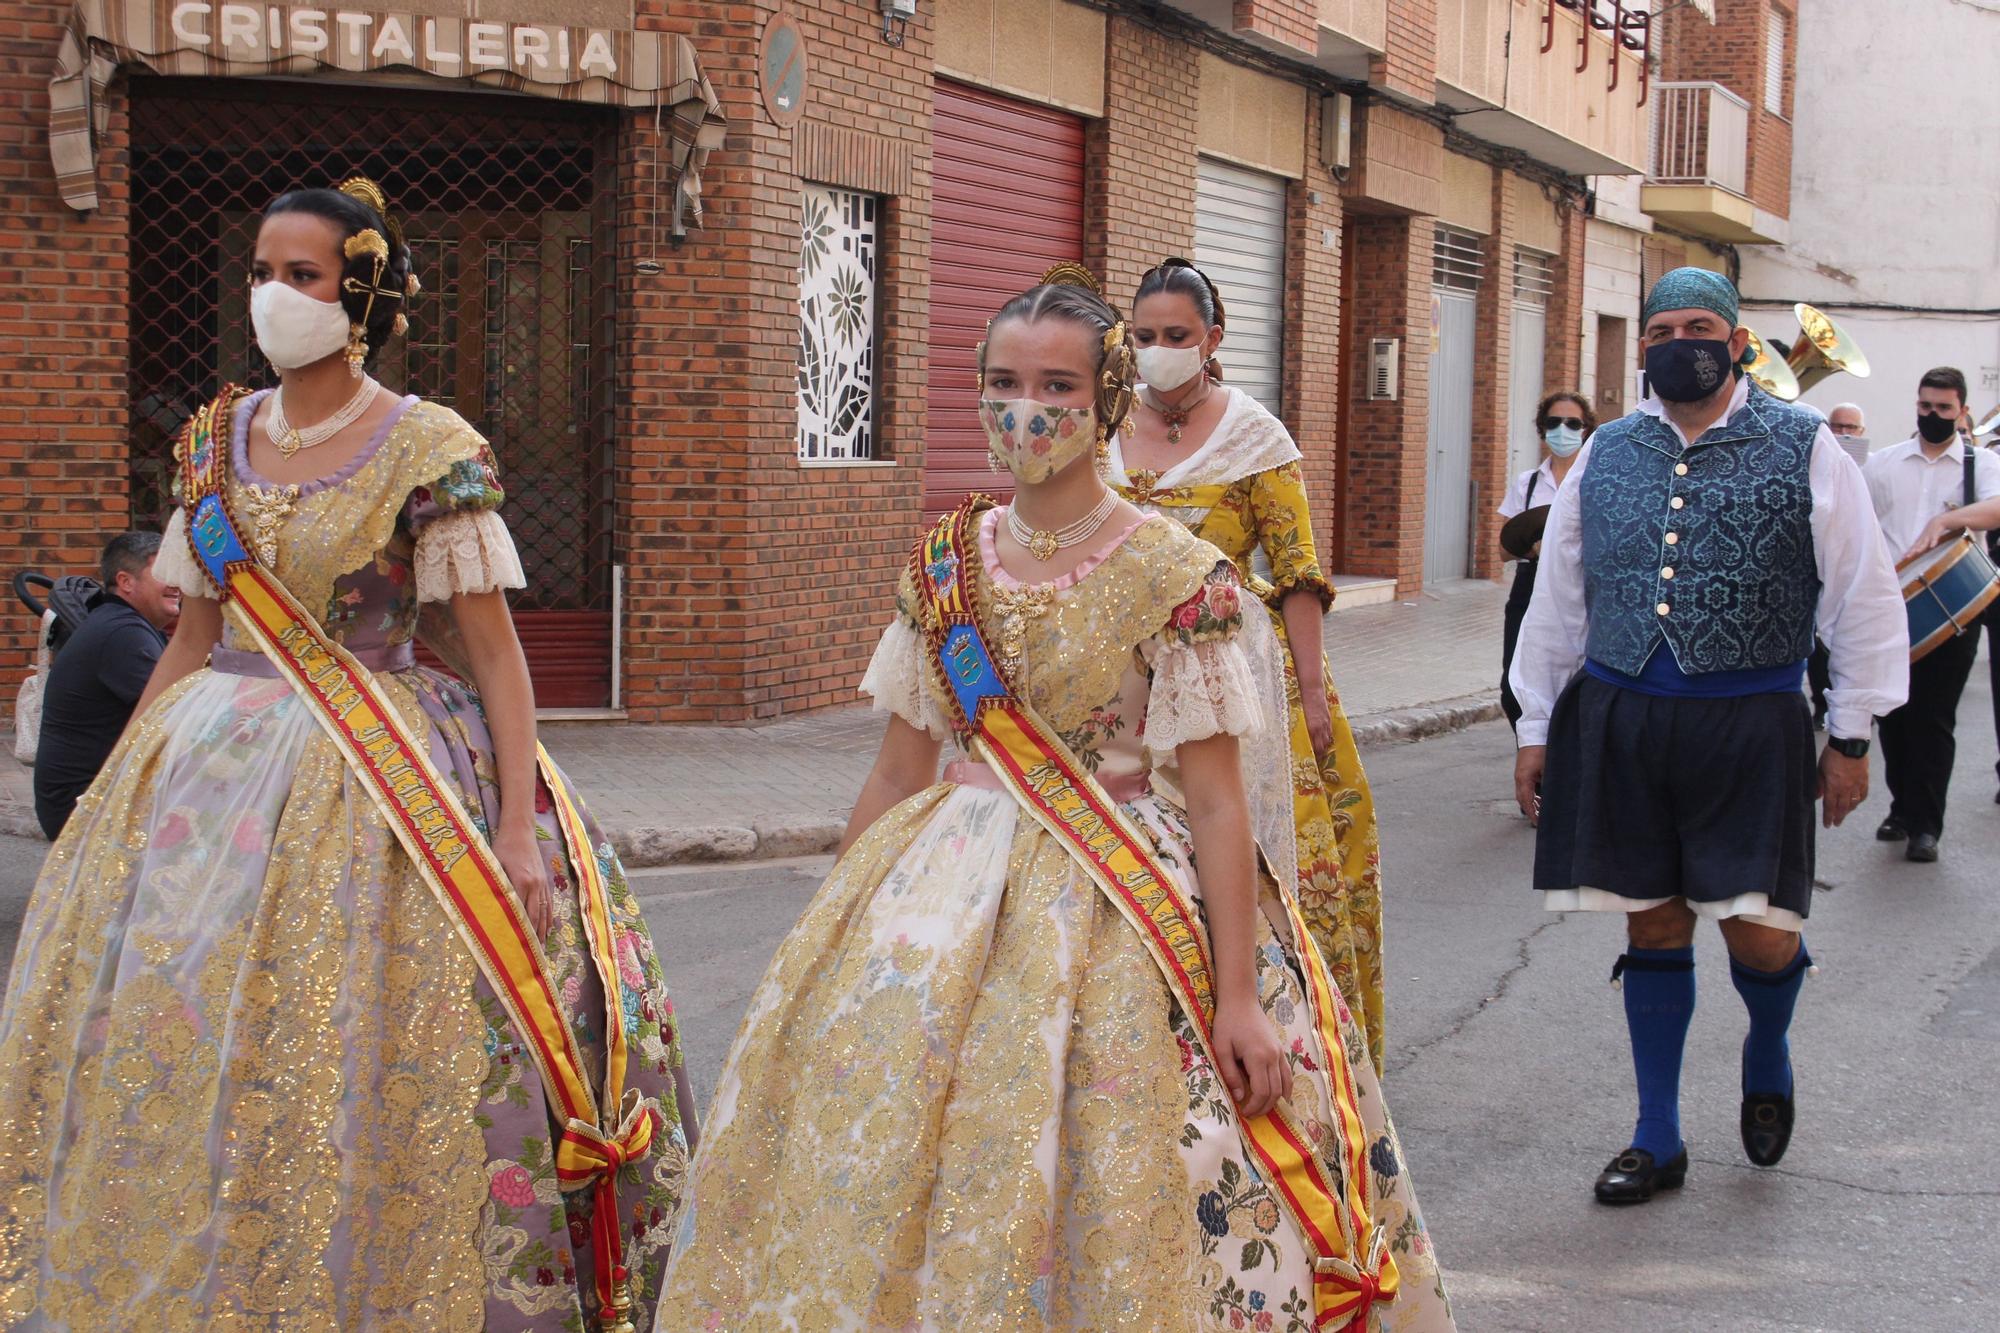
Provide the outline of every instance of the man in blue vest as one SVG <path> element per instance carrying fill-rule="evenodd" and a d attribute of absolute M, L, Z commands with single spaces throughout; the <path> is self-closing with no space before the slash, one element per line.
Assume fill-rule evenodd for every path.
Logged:
<path fill-rule="evenodd" d="M 1828 828 L 1839 824 L 1867 795 L 1870 723 L 1905 700 L 1908 632 L 1902 599 L 1862 475 L 1819 416 L 1761 393 L 1740 371 L 1748 341 L 1732 283 L 1708 270 L 1681 268 L 1664 275 L 1644 302 L 1642 346 L 1648 393 L 1637 410 L 1595 432 L 1550 510 L 1538 579 L 1511 672 L 1521 709 L 1516 797 L 1538 827 L 1535 884 L 1550 909 L 1625 912 L 1629 945 L 1611 972 L 1622 985 L 1640 1106 L 1632 1140 L 1595 1181 L 1604 1204 L 1639 1203 L 1683 1183 L 1688 1168 L 1678 1103 L 1682 1051 L 1695 1000 L 1693 944 L 1698 918 L 1718 920 L 1750 1022 L 1742 1060 L 1741 1136 L 1750 1161 L 1768 1167 L 1784 1156 L 1794 1124 L 1794 1086 L 1787 1035 L 1809 957 L 1801 934 L 1813 886 L 1815 801 Z M 1826 750 L 1816 757 L 1814 723 L 1801 685 L 1816 631 L 1831 651 Z"/>

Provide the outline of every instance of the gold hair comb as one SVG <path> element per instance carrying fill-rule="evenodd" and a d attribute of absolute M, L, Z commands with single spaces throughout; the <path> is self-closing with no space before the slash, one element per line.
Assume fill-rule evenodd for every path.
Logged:
<path fill-rule="evenodd" d="M 1041 279 L 1041 285 L 1063 285 L 1083 288 L 1101 297 L 1102 289 L 1096 277 L 1080 263 L 1075 261 L 1064 261 L 1053 266 L 1044 273 Z"/>

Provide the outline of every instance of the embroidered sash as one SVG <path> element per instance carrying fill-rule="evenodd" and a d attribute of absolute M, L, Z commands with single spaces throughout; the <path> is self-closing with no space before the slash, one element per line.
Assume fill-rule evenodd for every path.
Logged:
<path fill-rule="evenodd" d="M 1213 972 L 1204 930 L 1146 839 L 1057 735 L 1009 685 L 995 664 L 977 619 L 970 571 L 978 549 L 973 524 L 990 503 L 977 496 L 940 521 L 912 556 L 913 579 L 923 603 L 925 635 L 959 733 L 1033 818 L 1062 843 L 1138 933 L 1211 1061 L 1215 1006 Z M 1255 1120 L 1238 1116 L 1242 1136 L 1262 1175 L 1298 1226 L 1314 1257 L 1315 1328 L 1364 1331 L 1371 1306 L 1395 1299 L 1399 1279 L 1381 1227 L 1372 1217 L 1367 1132 L 1360 1114 L 1352 1071 L 1338 1028 L 1339 999 L 1290 893 L 1284 893 L 1332 1096 L 1341 1180 L 1331 1179 L 1296 1113 L 1285 1103 Z"/>
<path fill-rule="evenodd" d="M 656 1130 L 655 1112 L 637 1089 L 623 1088 L 629 1048 L 603 872 L 569 790 L 540 746 L 536 757 L 567 845 L 590 955 L 606 997 L 606 1067 L 600 1104 L 551 980 L 548 961 L 490 846 L 370 672 L 333 639 L 243 542 L 227 496 L 228 433 L 239 390 L 228 388 L 192 418 L 181 444 L 189 543 L 240 627 L 275 666 L 333 741 L 392 829 L 502 1004 L 538 1071 L 561 1133 L 554 1156 L 561 1190 L 594 1189 L 593 1251 L 601 1320 L 606 1330 L 629 1329 L 630 1298 L 614 1179 L 620 1165 L 647 1156 Z"/>

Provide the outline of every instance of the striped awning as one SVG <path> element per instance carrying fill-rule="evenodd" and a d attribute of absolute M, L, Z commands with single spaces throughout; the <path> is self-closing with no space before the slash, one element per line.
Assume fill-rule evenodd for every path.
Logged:
<path fill-rule="evenodd" d="M 725 124 L 721 105 L 686 37 L 671 34 L 544 24 L 506 23 L 396 12 L 198 0 L 78 0 L 68 19 L 50 92 L 50 152 L 62 196 L 76 210 L 97 208 L 96 146 L 108 127 L 107 85 L 122 67 L 170 77 L 288 77 L 413 72 L 462 84 L 573 101 L 658 110 L 681 202 L 700 221 L 700 173 L 709 151 L 721 145 Z"/>

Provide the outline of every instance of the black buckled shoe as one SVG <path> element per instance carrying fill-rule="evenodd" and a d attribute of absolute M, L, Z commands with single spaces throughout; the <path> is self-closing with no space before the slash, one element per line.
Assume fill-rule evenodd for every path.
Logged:
<path fill-rule="evenodd" d="M 1908 861 L 1922 863 L 1935 863 L 1939 858 L 1939 844 L 1937 836 L 1927 833 L 1911 833 L 1904 855 Z"/>
<path fill-rule="evenodd" d="M 1653 1154 L 1646 1150 L 1629 1148 L 1614 1158 L 1596 1180 L 1594 1190 L 1597 1201 L 1609 1205 L 1628 1205 L 1650 1201 L 1657 1191 L 1680 1188 L 1685 1182 L 1689 1160 L 1684 1146 L 1677 1156 L 1663 1165 L 1657 1165 Z"/>
<path fill-rule="evenodd" d="M 1892 815 L 1883 820 L 1876 830 L 1875 836 L 1878 841 L 1889 842 L 1902 841 L 1908 837 L 1908 829 L 1899 819 Z"/>
<path fill-rule="evenodd" d="M 1743 1098 L 1740 1117 L 1741 1139 L 1749 1160 L 1760 1167 L 1774 1166 L 1783 1158 L 1792 1136 L 1795 1120 L 1795 1105 L 1793 1095 L 1753 1094 Z"/>

